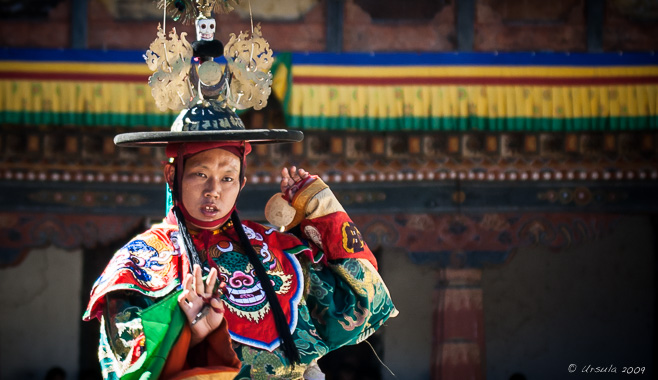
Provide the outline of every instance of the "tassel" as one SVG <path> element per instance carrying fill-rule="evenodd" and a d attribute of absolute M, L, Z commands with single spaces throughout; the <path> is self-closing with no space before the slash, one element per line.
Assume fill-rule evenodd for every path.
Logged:
<path fill-rule="evenodd" d="M 185 24 L 192 24 L 197 17 L 199 13 L 194 3 L 194 0 L 158 0 L 157 4 L 159 9 L 161 9 L 166 6 L 166 11 L 169 16 L 175 21 L 179 21 Z"/>
<path fill-rule="evenodd" d="M 234 11 L 235 6 L 239 5 L 240 0 L 217 0 L 214 7 L 214 11 L 217 13 L 224 14 L 230 13 L 233 9 Z"/>

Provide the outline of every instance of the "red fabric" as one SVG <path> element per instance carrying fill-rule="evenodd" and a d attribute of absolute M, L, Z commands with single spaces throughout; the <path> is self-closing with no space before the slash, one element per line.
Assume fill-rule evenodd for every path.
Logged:
<path fill-rule="evenodd" d="M 289 323 L 297 319 L 298 305 L 303 289 L 301 268 L 297 260 L 288 258 L 286 251 L 296 254 L 308 255 L 310 249 L 302 244 L 295 236 L 281 233 L 277 231 L 249 221 L 242 221 L 253 248 L 263 256 L 263 262 L 268 270 L 288 276 L 289 286 L 286 291 L 277 296 Z M 242 343 L 256 346 L 271 347 L 277 346 L 279 336 L 275 327 L 273 314 L 270 310 L 257 321 L 248 318 L 246 313 L 238 313 L 230 307 L 226 307 L 224 317 L 230 326 L 233 340 Z M 236 243 L 240 240 L 233 228 L 228 228 L 225 232 L 213 234 L 209 232 L 192 235 L 195 246 L 201 254 L 208 247 L 213 250 L 217 250 L 216 246 L 226 249 L 231 245 L 234 252 L 244 253 L 243 249 Z M 220 273 L 220 281 L 227 283 L 227 287 L 231 286 L 228 278 L 223 278 L 224 274 Z M 175 221 L 174 216 L 170 213 L 164 221 L 170 223 Z M 231 305 L 228 296 L 224 300 L 226 306 Z"/>
<path fill-rule="evenodd" d="M 116 253 L 94 285 L 91 294 L 89 303 L 84 316 L 84 320 L 100 319 L 105 301 L 105 294 L 117 290 L 137 290 L 150 297 L 159 297 L 168 292 L 178 283 L 179 272 L 190 266 L 186 256 L 182 256 L 177 252 L 172 253 L 173 247 L 171 240 L 171 233 L 177 230 L 177 225 L 169 225 L 165 220 L 165 224 L 157 226 L 137 236 Z M 160 265 L 148 267 L 148 264 L 154 257 L 162 257 Z M 149 276 L 150 281 L 145 281 L 145 273 Z"/>
<path fill-rule="evenodd" d="M 301 268 L 297 260 L 288 256 L 285 252 L 290 251 L 300 255 L 309 250 L 293 235 L 282 234 L 277 231 L 249 221 L 243 221 L 247 235 L 255 251 L 260 254 L 263 264 L 270 275 L 285 276 L 288 285 L 277 293 L 277 297 L 290 326 L 298 319 L 298 305 L 301 299 L 303 291 L 303 276 Z M 230 327 L 233 340 L 256 347 L 271 350 L 280 344 L 280 337 L 275 327 L 274 316 L 271 309 L 260 315 L 256 312 L 234 311 L 235 304 L 228 298 L 224 299 L 226 310 L 225 317 Z M 217 245 L 227 248 L 231 245 L 232 251 L 244 254 L 244 249 L 234 242 L 240 241 L 234 229 L 230 228 L 224 233 L 219 235 Z M 226 283 L 229 289 L 234 286 L 231 280 L 224 273 L 220 273 L 220 279 Z M 239 284 L 235 284 L 235 290 L 239 289 Z M 251 273 L 246 273 L 256 280 Z"/>
<path fill-rule="evenodd" d="M 167 157 L 171 158 L 175 158 L 179 156 L 179 147 L 183 146 L 183 156 L 186 157 L 211 149 L 218 148 L 226 150 L 241 158 L 246 157 L 251 151 L 251 146 L 249 142 L 244 141 L 212 141 L 208 142 L 198 142 L 176 143 L 168 143 L 165 150 Z"/>
<path fill-rule="evenodd" d="M 175 220 L 171 212 L 163 224 L 154 227 L 132 240 L 127 247 L 141 240 L 135 247 L 140 249 L 130 250 L 123 248 L 115 255 L 93 289 L 85 320 L 100 316 L 104 299 L 103 295 L 111 291 L 128 289 L 138 291 L 148 296 L 158 298 L 170 293 L 179 283 L 179 273 L 188 273 L 189 263 L 187 257 L 175 249 L 170 235 L 178 228 L 170 224 Z M 297 260 L 288 255 L 303 254 L 310 250 L 292 235 L 282 234 L 277 231 L 249 221 L 242 221 L 251 243 L 255 250 L 262 255 L 263 263 L 272 275 L 280 277 L 290 284 L 277 295 L 290 325 L 298 319 L 298 304 L 302 296 L 303 288 L 301 268 Z M 231 329 L 230 334 L 234 341 L 258 347 L 266 347 L 271 350 L 280 344 L 271 309 L 256 320 L 247 318 L 244 312 L 239 313 L 230 306 L 232 300 L 225 294 L 225 320 Z M 216 245 L 228 251 L 229 244 L 233 245 L 232 252 L 243 253 L 243 249 L 234 242 L 240 241 L 232 227 L 221 233 L 195 237 L 195 246 L 200 247 L 210 246 L 214 250 Z M 152 267 L 148 265 L 154 257 L 165 258 Z M 180 235 L 176 246 L 183 244 Z M 228 279 L 221 278 L 224 282 L 229 283 Z"/>
<path fill-rule="evenodd" d="M 216 268 L 219 275 L 220 269 L 214 261 L 210 256 L 210 252 L 209 248 L 218 245 L 222 233 L 213 233 L 216 231 L 204 230 L 199 233 L 191 235 L 194 244 L 200 254 L 205 251 L 207 263 L 212 267 Z"/>
<path fill-rule="evenodd" d="M 377 270 L 377 263 L 374 256 L 359 232 L 355 225 L 346 213 L 342 212 L 336 212 L 331 214 L 313 219 L 306 219 L 300 224 L 303 232 L 306 226 L 311 226 L 317 229 L 321 238 L 322 245 L 322 250 L 327 260 L 354 258 L 359 258 L 369 260 Z"/>
<path fill-rule="evenodd" d="M 295 196 L 299 191 L 320 177 L 316 175 L 310 175 L 304 179 L 297 182 L 293 185 L 288 188 L 283 196 L 285 200 L 292 204 Z"/>

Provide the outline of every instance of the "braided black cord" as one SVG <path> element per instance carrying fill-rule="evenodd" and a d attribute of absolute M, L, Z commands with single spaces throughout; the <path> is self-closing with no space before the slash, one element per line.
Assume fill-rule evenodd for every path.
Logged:
<path fill-rule="evenodd" d="M 192 239 L 186 227 L 184 217 L 179 207 L 175 203 L 179 196 L 178 171 L 180 168 L 177 162 L 177 166 L 173 180 L 173 186 L 171 187 L 172 197 L 174 204 L 173 211 L 176 218 L 179 229 L 180 235 L 182 235 L 183 241 L 185 248 L 185 253 L 187 254 L 190 265 L 190 273 L 193 273 L 193 265 L 196 264 L 202 266 L 200 259 Z M 180 278 L 181 284 L 183 283 L 183 278 Z"/>
<path fill-rule="evenodd" d="M 234 228 L 237 233 L 241 243 L 246 252 L 248 258 L 253 267 L 265 293 L 273 314 L 277 331 L 282 341 L 281 347 L 286 357 L 294 367 L 295 363 L 300 363 L 299 351 L 294 342 L 288 324 L 287 319 L 282 309 L 277 296 L 267 273 L 259 256 L 254 249 L 246 235 L 236 211 L 234 211 L 231 216 Z"/>
<path fill-rule="evenodd" d="M 177 222 L 179 229 L 180 234 L 183 238 L 183 242 L 185 246 L 185 252 L 188 256 L 190 264 L 190 273 L 194 272 L 193 271 L 193 265 L 196 264 L 201 267 L 202 265 L 194 244 L 184 222 L 184 218 L 178 206 L 174 206 L 173 209 L 174 215 L 176 216 Z M 182 278 L 181 281 L 182 284 Z"/>

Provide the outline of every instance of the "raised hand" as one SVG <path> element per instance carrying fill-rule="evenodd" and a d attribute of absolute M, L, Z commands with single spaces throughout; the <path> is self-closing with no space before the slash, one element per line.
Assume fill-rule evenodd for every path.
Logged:
<path fill-rule="evenodd" d="M 219 294 L 215 288 L 218 274 L 216 269 L 212 268 L 205 282 L 203 281 L 201 267 L 195 264 L 193 268 L 193 273 L 186 274 L 183 283 L 183 290 L 178 298 L 178 303 L 185 315 L 189 323 L 192 333 L 191 346 L 196 345 L 204 339 L 213 331 L 219 327 L 223 319 L 224 313 L 224 306 L 219 298 Z"/>
<path fill-rule="evenodd" d="M 309 180 L 313 178 L 308 172 L 301 168 L 297 169 L 296 166 L 293 166 L 289 169 L 284 167 L 281 172 L 282 179 L 281 182 L 281 193 L 284 194 L 288 201 L 292 200 L 296 192 L 304 186 Z"/>

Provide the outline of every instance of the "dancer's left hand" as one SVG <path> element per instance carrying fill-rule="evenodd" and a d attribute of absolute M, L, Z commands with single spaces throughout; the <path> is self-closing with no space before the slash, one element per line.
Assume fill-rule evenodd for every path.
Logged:
<path fill-rule="evenodd" d="M 212 332 L 220 326 L 224 316 L 224 307 L 222 302 L 219 298 L 219 293 L 215 290 L 218 273 L 216 269 L 212 268 L 205 282 L 203 281 L 201 267 L 194 264 L 193 273 L 186 274 L 183 283 L 183 290 L 178 298 L 178 302 L 188 321 L 192 333 L 191 346 L 196 345 L 204 339 Z"/>
<path fill-rule="evenodd" d="M 284 167 L 281 172 L 282 179 L 281 182 L 281 193 L 283 193 L 289 201 L 292 200 L 296 192 L 300 189 L 313 177 L 306 171 L 302 168 L 297 169 L 296 166 L 292 166 L 289 171 L 289 168 Z"/>

